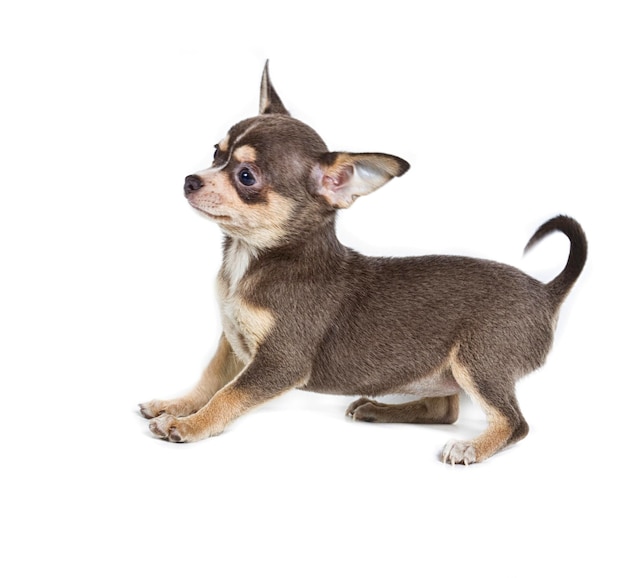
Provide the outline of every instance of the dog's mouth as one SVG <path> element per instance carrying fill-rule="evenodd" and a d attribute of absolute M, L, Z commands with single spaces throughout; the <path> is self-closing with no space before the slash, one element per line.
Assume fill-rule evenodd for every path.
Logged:
<path fill-rule="evenodd" d="M 207 212 L 208 211 L 201 211 L 210 218 L 217 221 L 227 221 L 231 220 L 231 217 L 226 215 L 219 215 Z"/>
<path fill-rule="evenodd" d="M 197 211 L 204 216 L 208 217 L 208 218 L 217 222 L 225 222 L 231 220 L 231 217 L 226 215 L 222 215 L 210 212 L 203 208 L 197 207 L 192 204 L 192 207 Z"/>

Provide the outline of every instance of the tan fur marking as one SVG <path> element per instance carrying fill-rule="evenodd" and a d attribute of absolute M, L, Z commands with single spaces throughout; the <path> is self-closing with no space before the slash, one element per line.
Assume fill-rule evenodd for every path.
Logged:
<path fill-rule="evenodd" d="M 243 368 L 242 364 L 237 360 L 230 344 L 222 333 L 216 354 L 203 373 L 199 382 L 196 388 L 205 392 L 211 397 L 225 385 L 231 381 Z"/>
<path fill-rule="evenodd" d="M 243 202 L 227 176 L 224 172 L 209 169 L 198 173 L 205 185 L 202 189 L 189 198 L 191 205 L 218 223 L 225 232 L 234 238 L 241 239 L 253 248 L 262 249 L 273 247 L 285 236 L 286 224 L 294 209 L 294 201 L 271 190 L 267 192 L 267 202 L 254 205 L 248 205 Z M 241 149 L 249 149 L 253 151 L 252 147 L 242 146 Z"/>
<path fill-rule="evenodd" d="M 273 314 L 269 311 L 262 308 L 251 305 L 239 296 L 235 295 L 226 299 L 222 303 L 222 319 L 225 333 L 238 357 L 245 363 L 249 362 L 261 344 L 274 327 L 275 321 Z"/>
<path fill-rule="evenodd" d="M 204 186 L 200 191 L 189 198 L 190 204 L 195 208 L 221 223 L 221 219 L 231 219 L 230 214 L 229 207 L 232 203 L 233 196 L 236 194 L 226 174 L 220 170 L 210 169 L 198 172 L 198 176 L 203 180 Z"/>
<path fill-rule="evenodd" d="M 224 329 L 238 357 L 247 364 L 273 328 L 275 323 L 272 313 L 267 310 L 247 304 L 241 297 L 234 297 L 224 303 L 223 315 Z M 241 339 L 246 347 L 242 349 Z"/>
<path fill-rule="evenodd" d="M 264 341 L 275 325 L 275 320 L 273 314 L 268 310 L 248 304 L 241 300 L 239 304 L 239 310 L 236 317 L 243 334 L 257 346 Z"/>
<path fill-rule="evenodd" d="M 513 431 L 508 419 L 495 408 L 487 403 L 485 399 L 480 393 L 469 371 L 458 359 L 458 345 L 450 354 L 450 366 L 453 376 L 461 387 L 474 401 L 478 403 L 485 413 L 488 420 L 487 429 L 480 435 L 469 442 L 474 448 L 476 452 L 476 461 L 480 462 L 489 457 L 505 446 Z"/>
<path fill-rule="evenodd" d="M 229 423 L 238 417 L 248 409 L 257 404 L 251 395 L 240 390 L 235 389 L 231 383 L 216 393 L 209 403 L 202 407 L 198 412 L 187 417 L 179 418 L 166 414 L 161 415 L 151 421 L 150 430 L 159 437 L 178 442 L 183 442 L 197 441 L 204 438 L 220 434 Z"/>
<path fill-rule="evenodd" d="M 242 145 L 234 150 L 233 156 L 238 162 L 243 163 L 252 163 L 256 161 L 256 150 L 252 146 L 248 145 Z"/>
<path fill-rule="evenodd" d="M 449 367 L 456 381 L 468 395 L 471 395 L 467 388 L 475 390 L 475 384 L 468 370 L 458 360 L 458 355 L 459 347 L 455 346 L 452 350 L 449 356 Z"/>
<path fill-rule="evenodd" d="M 486 411 L 489 422 L 487 430 L 471 442 L 476 451 L 477 461 L 481 461 L 489 457 L 505 446 L 513 431 L 507 419 L 498 411 L 491 409 Z"/>
<path fill-rule="evenodd" d="M 181 440 L 175 439 L 173 441 L 193 441 L 220 434 L 228 424 L 239 417 L 247 411 L 277 396 L 266 396 L 236 388 L 237 377 L 232 382 L 216 393 L 209 403 L 196 413 L 186 418 L 179 420 L 172 419 L 168 427 L 174 427 Z"/>
<path fill-rule="evenodd" d="M 248 231 L 245 237 L 246 241 L 254 247 L 261 248 L 269 248 L 275 246 L 285 236 L 286 230 L 286 224 L 294 209 L 294 201 L 277 193 L 270 191 L 267 196 L 268 202 L 251 207 L 245 206 L 242 211 L 250 211 L 247 215 L 247 227 Z"/>
<path fill-rule="evenodd" d="M 188 425 L 193 433 L 190 434 L 193 436 L 206 437 L 216 435 L 222 432 L 229 423 L 243 414 L 246 410 L 256 405 L 250 394 L 237 389 L 229 385 L 218 392 L 216 394 L 209 403 L 196 414 L 188 419 Z"/>

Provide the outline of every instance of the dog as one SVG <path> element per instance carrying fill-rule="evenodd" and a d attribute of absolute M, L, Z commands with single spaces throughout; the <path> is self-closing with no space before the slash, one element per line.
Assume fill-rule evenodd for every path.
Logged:
<path fill-rule="evenodd" d="M 294 388 L 323 393 L 361 396 L 347 408 L 347 416 L 359 421 L 428 424 L 453 424 L 459 415 L 459 393 L 464 392 L 484 410 L 488 421 L 485 431 L 470 441 L 448 441 L 440 455 L 444 463 L 465 465 L 480 462 L 526 436 L 529 429 L 515 398 L 515 381 L 543 365 L 553 341 L 559 309 L 583 269 L 587 256 L 587 239 L 580 225 L 570 217 L 558 216 L 545 222 L 530 239 L 526 249 L 557 230 L 569 237 L 570 251 L 566 266 L 556 278 L 545 284 L 511 266 L 486 260 L 444 255 L 396 258 L 366 257 L 339 243 L 334 229 L 337 212 L 409 170 L 409 162 L 391 154 L 330 152 L 316 131 L 291 116 L 271 83 L 267 62 L 261 80 L 259 115 L 236 123 L 216 146 L 212 167 L 185 178 L 184 195 L 192 207 L 219 225 L 224 233 L 223 259 L 216 283 L 223 329 L 216 352 L 193 391 L 177 399 L 139 404 L 154 436 L 173 442 L 191 442 L 220 434 L 228 424 L 247 411 Z M 385 404 L 368 398 L 388 394 L 411 394 L 416 400 L 401 404 Z"/>

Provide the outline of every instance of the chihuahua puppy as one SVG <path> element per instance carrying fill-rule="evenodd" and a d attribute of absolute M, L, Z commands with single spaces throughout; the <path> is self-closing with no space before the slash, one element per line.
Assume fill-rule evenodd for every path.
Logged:
<path fill-rule="evenodd" d="M 559 308 L 584 267 L 588 246 L 581 226 L 569 217 L 557 216 L 541 226 L 527 244 L 527 249 L 550 233 L 560 231 L 570 239 L 570 254 L 564 270 L 546 285 L 512 267 L 490 261 L 454 256 L 429 256 L 406 258 L 369 258 L 341 245 L 335 234 L 336 213 L 410 169 L 406 161 L 390 154 L 330 152 L 315 130 L 291 117 L 272 85 L 266 64 L 262 77 L 259 115 L 235 124 L 216 146 L 212 167 L 185 178 L 184 193 L 192 207 L 219 225 L 224 233 L 223 260 L 217 282 L 223 330 L 215 355 L 194 389 L 181 398 L 139 405 L 153 435 L 174 442 L 189 442 L 220 434 L 231 421 L 253 408 L 295 387 L 314 392 L 362 396 L 347 408 L 347 416 L 360 421 L 451 425 L 458 417 L 460 391 L 466 393 L 484 409 L 488 423 L 484 432 L 470 441 L 449 441 L 441 455 L 442 462 L 453 464 L 479 463 L 499 450 L 525 437 L 529 429 L 515 398 L 515 381 L 543 364 L 552 344 Z M 410 393 L 416 400 L 397 405 L 384 404 L 366 397 Z"/>

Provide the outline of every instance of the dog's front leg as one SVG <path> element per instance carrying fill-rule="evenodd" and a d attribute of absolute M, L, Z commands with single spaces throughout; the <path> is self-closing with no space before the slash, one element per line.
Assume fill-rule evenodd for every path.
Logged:
<path fill-rule="evenodd" d="M 216 353 L 202 375 L 196 386 L 187 394 L 173 400 L 153 400 L 149 402 L 140 404 L 140 412 L 148 420 L 164 414 L 179 417 L 191 415 L 203 407 L 223 386 L 231 381 L 242 369 L 243 365 L 235 355 L 226 337 L 222 333 Z"/>
<path fill-rule="evenodd" d="M 304 384 L 308 378 L 308 371 L 297 367 L 292 363 L 284 361 L 290 357 L 283 355 L 277 356 L 258 351 L 250 364 L 232 381 L 216 393 L 207 404 L 194 414 L 186 417 L 179 418 L 166 414 L 160 415 L 151 421 L 150 430 L 156 436 L 174 442 L 186 442 L 195 441 L 220 434 L 229 423 L 247 411 L 289 390 Z"/>

